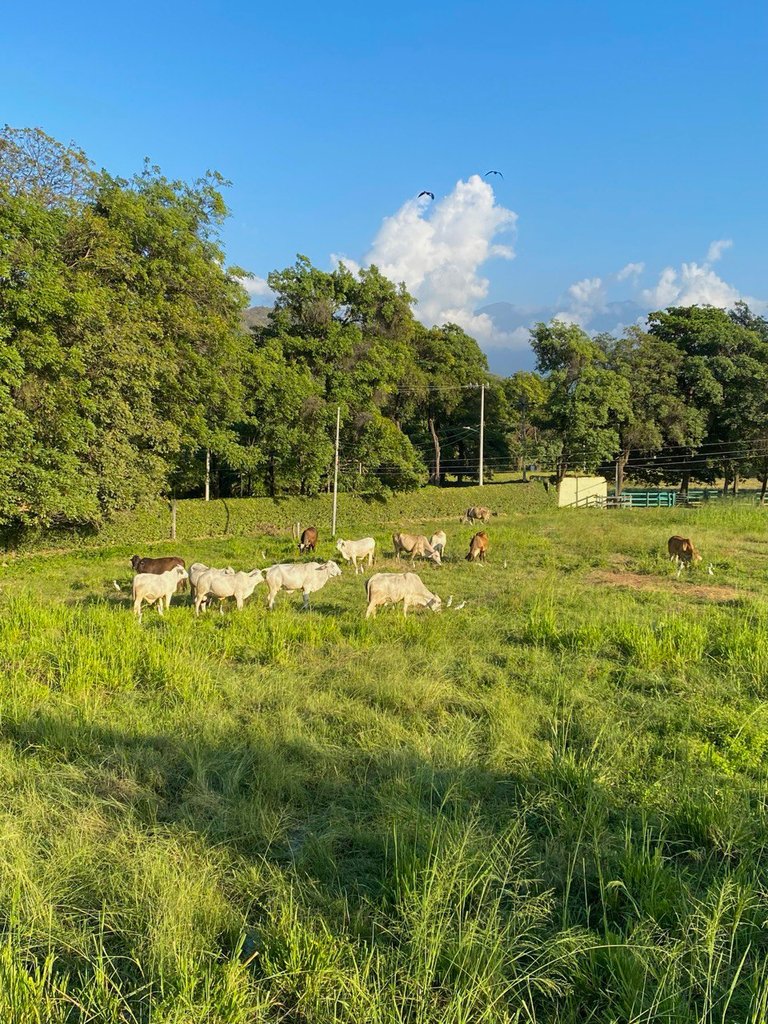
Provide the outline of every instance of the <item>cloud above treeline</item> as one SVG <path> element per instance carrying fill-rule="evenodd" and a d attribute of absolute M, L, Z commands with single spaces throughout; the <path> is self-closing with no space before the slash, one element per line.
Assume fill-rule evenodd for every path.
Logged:
<path fill-rule="evenodd" d="M 396 282 L 403 281 L 417 301 L 416 314 L 425 324 L 457 323 L 481 342 L 491 343 L 495 330 L 492 320 L 485 314 L 477 312 L 478 306 L 488 297 L 489 282 L 481 270 L 492 259 L 514 259 L 513 241 L 517 214 L 496 202 L 493 188 L 477 174 L 465 181 L 460 179 L 449 194 L 433 202 L 427 197 L 409 199 L 392 215 L 385 218 L 363 261 L 364 265 L 375 264 L 385 276 Z M 336 253 L 332 258 L 355 270 L 359 264 Z"/>
<path fill-rule="evenodd" d="M 646 262 L 635 258 L 610 273 L 585 277 L 570 284 L 559 298 L 544 306 L 526 307 L 507 302 L 485 304 L 489 293 L 488 264 L 494 260 L 513 261 L 518 215 L 498 202 L 491 184 L 476 174 L 465 180 L 459 180 L 448 194 L 433 201 L 427 196 L 407 200 L 395 213 L 385 217 L 362 261 L 336 253 L 330 257 L 334 266 L 342 262 L 353 271 L 374 263 L 391 281 L 404 283 L 417 302 L 415 314 L 427 325 L 457 322 L 489 352 L 492 362 L 529 350 L 530 328 L 535 322 L 557 319 L 578 325 L 592 334 L 602 331 L 619 333 L 632 324 L 643 323 L 649 311 L 673 305 L 707 304 L 729 309 L 742 298 L 758 313 L 768 309 L 768 302 L 745 295 L 714 268 L 734 245 L 731 239 L 713 239 L 704 257 L 664 267 L 654 278 L 649 274 Z M 270 301 L 274 298 L 265 279 L 254 276 L 241 282 L 253 299 Z"/>

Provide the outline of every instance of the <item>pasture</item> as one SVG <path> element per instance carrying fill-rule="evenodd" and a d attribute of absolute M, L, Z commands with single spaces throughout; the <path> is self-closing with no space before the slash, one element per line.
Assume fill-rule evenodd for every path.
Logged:
<path fill-rule="evenodd" d="M 280 594 L 271 614 L 261 585 L 242 610 L 195 618 L 187 595 L 178 595 L 164 619 L 148 608 L 141 626 L 130 613 L 130 558 L 135 551 L 248 569 L 298 557 L 287 530 L 280 534 L 85 548 L 8 557 L 0 572 L 0 665 L 3 675 L 0 727 L 0 1020 L 36 1024 L 245 1024 L 252 1021 L 374 1024 L 763 1022 L 768 1014 L 768 785 L 768 512 L 750 506 L 714 505 L 697 510 L 507 512 L 488 525 L 491 546 L 485 567 L 463 560 L 474 528 L 445 517 L 402 521 L 413 532 L 447 531 L 445 565 L 415 568 L 429 588 L 466 606 L 404 616 L 398 607 L 365 622 L 364 579 L 348 566 L 301 610 L 301 596 Z M 376 571 L 397 568 L 391 553 L 391 508 L 363 509 L 341 537 L 377 537 Z M 677 579 L 666 555 L 666 538 L 675 533 L 693 537 L 704 561 Z M 328 531 L 320 525 L 317 560 L 336 556 Z"/>

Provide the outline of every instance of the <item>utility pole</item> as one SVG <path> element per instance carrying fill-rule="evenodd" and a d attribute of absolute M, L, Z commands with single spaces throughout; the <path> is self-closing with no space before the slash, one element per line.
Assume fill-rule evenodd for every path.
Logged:
<path fill-rule="evenodd" d="M 339 455 L 340 423 L 340 407 L 337 407 L 336 437 L 335 446 L 335 459 L 334 478 L 333 501 L 332 524 L 332 535 L 335 539 L 336 533 L 337 511 L 338 485 Z"/>
<path fill-rule="evenodd" d="M 527 399 L 524 394 L 521 399 L 520 410 L 521 408 L 521 437 L 523 458 L 522 475 L 522 481 L 527 483 Z"/>
<path fill-rule="evenodd" d="M 481 384 L 481 391 L 479 439 L 479 486 L 484 486 L 484 470 L 483 466 L 484 456 L 484 403 L 485 383 Z"/>
<path fill-rule="evenodd" d="M 205 500 L 207 503 L 210 499 L 210 449 L 207 447 L 206 452 L 205 487 Z"/>

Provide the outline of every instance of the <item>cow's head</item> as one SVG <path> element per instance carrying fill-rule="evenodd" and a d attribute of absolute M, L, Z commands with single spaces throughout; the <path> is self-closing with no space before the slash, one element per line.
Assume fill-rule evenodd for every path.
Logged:
<path fill-rule="evenodd" d="M 342 571 L 339 565 L 334 560 L 330 560 L 318 567 L 317 571 L 326 571 L 330 579 L 331 578 L 342 575 Z"/>
<path fill-rule="evenodd" d="M 434 549 L 428 558 L 435 564 L 440 565 L 442 561 L 441 556 L 439 550 Z"/>
<path fill-rule="evenodd" d="M 175 565 L 172 571 L 175 572 L 179 579 L 180 580 L 186 580 L 189 578 L 188 573 L 184 567 L 177 565 Z"/>
<path fill-rule="evenodd" d="M 137 571 L 142 559 L 139 555 L 133 555 L 130 561 L 131 566 L 135 572 Z"/>
<path fill-rule="evenodd" d="M 427 603 L 427 606 L 431 611 L 436 612 L 440 611 L 442 607 L 442 602 L 441 598 L 437 595 L 432 595 L 430 599 Z"/>

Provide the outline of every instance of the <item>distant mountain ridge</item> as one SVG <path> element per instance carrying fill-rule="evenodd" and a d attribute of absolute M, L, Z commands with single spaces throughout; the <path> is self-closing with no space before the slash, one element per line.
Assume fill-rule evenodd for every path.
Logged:
<path fill-rule="evenodd" d="M 242 321 L 247 328 L 262 327 L 266 326 L 270 312 L 272 311 L 272 307 L 260 305 L 251 307 L 245 310 L 242 316 Z"/>

